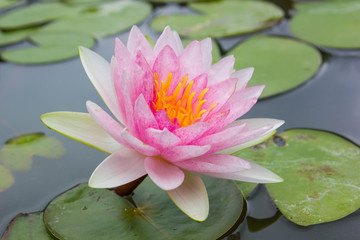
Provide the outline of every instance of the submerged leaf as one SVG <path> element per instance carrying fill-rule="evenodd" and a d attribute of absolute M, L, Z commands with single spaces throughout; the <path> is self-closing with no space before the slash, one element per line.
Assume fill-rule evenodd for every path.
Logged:
<path fill-rule="evenodd" d="M 10 187 L 14 184 L 15 180 L 10 170 L 4 166 L 2 165 L 0 165 L 0 192 L 2 192 L 9 188 Z"/>
<path fill-rule="evenodd" d="M 267 184 L 267 188 L 276 205 L 285 217 L 294 222 L 300 225 L 309 225 L 332 221 L 342 218 L 355 211 L 360 208 L 360 178 L 358 169 L 360 168 L 360 151 L 359 147 L 343 138 L 331 133 L 317 130 L 299 129 L 287 130 L 279 136 L 274 137 L 268 141 L 252 148 L 241 151 L 234 155 L 247 159 L 252 159 L 258 163 L 270 169 L 284 178 L 284 182 L 275 184 Z"/>

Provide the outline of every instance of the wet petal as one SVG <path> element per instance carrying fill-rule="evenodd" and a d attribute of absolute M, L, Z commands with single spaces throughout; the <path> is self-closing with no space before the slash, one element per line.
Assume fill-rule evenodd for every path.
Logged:
<path fill-rule="evenodd" d="M 201 178 L 197 174 L 189 172 L 185 172 L 185 178 L 183 183 L 177 188 L 173 190 L 167 191 L 167 193 L 177 207 L 181 210 L 192 219 L 200 222 L 205 221 L 209 213 L 209 204 L 207 192 L 204 184 Z"/>
<path fill-rule="evenodd" d="M 137 152 L 127 148 L 123 148 L 116 152 L 112 154 L 103 161 L 94 171 L 91 176 L 89 180 L 89 186 L 95 188 L 113 188 L 133 181 L 146 174 L 146 171 L 144 165 L 144 161 L 145 157 Z"/>
<path fill-rule="evenodd" d="M 178 187 L 183 183 L 184 179 L 184 172 L 174 165 L 167 162 L 158 158 L 151 157 L 147 157 L 144 163 L 146 171 L 154 183 L 164 190 L 170 190 L 174 189 Z"/>
<path fill-rule="evenodd" d="M 123 146 L 120 144 L 101 128 L 93 119 L 88 113 L 68 112 L 53 112 L 44 114 L 41 117 L 42 122 L 50 128 L 66 136 L 100 150 L 109 153 L 115 152 Z"/>

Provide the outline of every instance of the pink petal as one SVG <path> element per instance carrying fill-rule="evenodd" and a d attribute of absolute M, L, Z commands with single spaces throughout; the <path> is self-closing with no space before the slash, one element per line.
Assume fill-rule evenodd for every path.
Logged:
<path fill-rule="evenodd" d="M 117 61 L 119 65 L 118 66 L 121 71 L 125 68 L 130 65 L 130 63 L 131 55 L 129 51 L 119 38 L 116 38 L 115 41 L 115 45 L 114 54 Z"/>
<path fill-rule="evenodd" d="M 156 59 L 153 68 L 153 72 L 158 74 L 159 76 L 159 80 L 162 81 L 166 82 L 169 73 L 172 73 L 172 81 L 170 87 L 170 93 L 175 88 L 180 80 L 180 70 L 179 61 L 173 49 L 168 45 L 166 45 L 159 54 Z"/>
<path fill-rule="evenodd" d="M 254 68 L 253 67 L 249 67 L 235 72 L 231 75 L 231 78 L 237 78 L 238 80 L 236 88 L 236 91 L 240 90 L 245 88 L 248 82 L 251 78 L 253 74 L 254 70 Z"/>
<path fill-rule="evenodd" d="M 221 59 L 221 60 L 216 63 L 209 69 L 208 74 L 208 86 L 213 86 L 211 85 L 217 84 L 225 80 L 229 79 L 233 71 L 234 63 L 235 63 L 235 59 L 233 55 L 231 55 Z"/>
<path fill-rule="evenodd" d="M 188 75 L 189 79 L 192 79 L 202 73 L 203 68 L 202 63 L 202 58 L 201 45 L 197 40 L 193 41 L 186 47 L 182 53 L 179 58 L 180 66 L 180 72 L 181 72 L 180 76 L 183 76 Z"/>
<path fill-rule="evenodd" d="M 194 95 L 193 102 L 195 102 L 200 94 L 207 86 L 207 75 L 208 74 L 204 73 L 199 75 L 195 78 L 191 80 L 194 82 L 194 83 L 191 89 L 191 92 L 195 92 L 196 94 Z"/>
<path fill-rule="evenodd" d="M 162 151 L 161 156 L 165 159 L 169 161 L 174 162 L 180 161 L 196 157 L 203 155 L 209 151 L 211 147 L 210 145 L 203 146 L 189 145 L 185 145 L 183 146 L 175 146 Z"/>
<path fill-rule="evenodd" d="M 142 176 L 146 175 L 146 171 L 144 167 L 144 161 L 145 157 L 137 152 L 126 148 L 123 148 L 116 152 L 112 154 L 108 157 L 95 169 L 90 178 L 89 182 L 89 186 L 95 188 L 111 188 L 126 184 L 137 179 Z"/>
<path fill-rule="evenodd" d="M 275 119 L 257 118 L 253 119 L 245 119 L 236 121 L 228 126 L 229 127 L 233 126 L 234 124 L 238 124 L 245 123 L 247 131 L 243 133 L 240 137 L 231 143 L 231 141 L 224 143 L 224 149 L 217 153 L 227 154 L 231 154 L 235 152 L 239 151 L 245 148 L 250 147 L 257 144 L 262 142 L 272 135 L 278 127 L 280 127 L 285 121 Z"/>
<path fill-rule="evenodd" d="M 174 132 L 181 140 L 183 145 L 187 144 L 195 140 L 204 134 L 205 132 L 209 127 L 209 123 L 205 122 L 198 122 L 185 127 L 177 128 Z"/>
<path fill-rule="evenodd" d="M 129 37 L 127 43 L 127 48 L 131 54 L 135 55 L 136 52 L 141 51 L 142 55 L 149 61 L 152 62 L 151 59 L 153 55 L 153 52 L 152 47 L 149 42 L 137 26 L 134 25 L 131 30 L 129 34 Z"/>
<path fill-rule="evenodd" d="M 167 161 L 152 157 L 147 157 L 145 160 L 144 165 L 147 173 L 154 183 L 164 190 L 170 190 L 174 189 L 178 187 L 183 183 L 184 179 L 184 172 L 177 167 L 172 164 L 168 163 Z"/>
<path fill-rule="evenodd" d="M 202 175 L 219 178 L 235 180 L 240 181 L 250 182 L 261 183 L 266 183 L 281 182 L 284 180 L 283 179 L 274 173 L 269 170 L 254 163 L 250 162 L 251 166 L 252 167 L 248 170 L 241 171 L 237 172 L 227 173 L 214 173 L 216 172 L 208 173 L 202 173 Z"/>
<path fill-rule="evenodd" d="M 121 144 L 126 145 L 126 143 L 123 139 L 120 134 L 123 129 L 125 129 L 100 107 L 96 104 L 90 101 L 87 101 L 86 104 L 87 109 L 92 118 L 94 119 L 96 123 L 102 127 L 108 134 Z"/>
<path fill-rule="evenodd" d="M 119 65 L 115 57 L 112 57 L 111 62 L 111 68 L 112 78 L 114 83 L 115 91 L 116 93 L 118 106 L 120 110 L 121 116 L 122 119 L 118 121 L 120 121 L 125 125 L 127 124 L 125 108 L 124 99 L 122 93 L 121 80 L 122 74 L 122 70 L 120 70 Z"/>
<path fill-rule="evenodd" d="M 170 121 L 165 110 L 159 110 L 161 111 L 156 111 L 155 110 L 154 115 L 155 116 L 157 123 L 158 121 L 159 129 L 163 129 L 166 128 L 170 131 L 171 131 L 175 130 L 176 126 Z"/>
<path fill-rule="evenodd" d="M 219 173 L 232 172 L 236 172 L 246 170 L 251 168 L 250 163 L 242 159 L 235 156 L 230 155 L 216 154 L 212 154 L 210 155 L 206 155 L 195 158 L 188 160 L 178 162 L 174 163 L 181 168 L 191 171 L 196 172 L 212 172 Z"/>
<path fill-rule="evenodd" d="M 125 140 L 127 144 L 131 146 L 131 148 L 146 156 L 156 156 L 160 154 L 160 151 L 157 149 L 151 146 L 144 143 L 140 140 L 134 136 L 125 129 L 121 132 L 121 137 Z"/>
<path fill-rule="evenodd" d="M 154 50 L 154 54 L 157 55 L 162 51 L 165 46 L 169 45 L 173 50 L 176 56 L 180 56 L 180 55 L 183 50 L 183 48 L 180 37 L 179 36 L 174 30 L 173 32 L 169 26 L 167 26 L 162 33 L 158 39 L 155 45 Z"/>
<path fill-rule="evenodd" d="M 158 149 L 163 149 L 177 145 L 181 143 L 181 139 L 173 133 L 171 132 L 166 128 L 162 130 L 152 128 L 148 128 L 145 132 L 146 132 L 144 139 L 146 139 L 146 143 Z"/>
<path fill-rule="evenodd" d="M 147 59 L 143 56 L 142 52 L 138 51 L 136 55 L 135 63 L 137 66 L 133 74 L 135 78 L 136 82 L 135 84 L 137 88 L 136 96 L 143 94 L 146 101 L 149 106 L 152 102 L 154 97 L 154 75 L 150 66 Z"/>
<path fill-rule="evenodd" d="M 216 106 L 208 116 L 210 117 L 220 109 L 228 100 L 234 92 L 235 90 L 237 79 L 229 79 L 227 80 L 211 86 L 210 86 L 208 91 L 203 98 L 207 100 L 203 105 L 202 109 L 207 109 L 209 108 L 211 104 L 215 103 L 217 104 Z"/>
<path fill-rule="evenodd" d="M 246 129 L 244 129 L 246 124 L 242 122 L 238 122 L 239 124 L 234 125 L 214 134 L 206 136 L 198 140 L 193 144 L 200 145 L 211 145 L 211 150 L 207 153 L 213 153 L 218 151 L 224 149 L 224 145 L 236 141 L 243 136 L 244 130 L 246 131 Z"/>
<path fill-rule="evenodd" d="M 142 133 L 144 133 L 147 128 L 154 128 L 158 129 L 159 127 L 157 122 L 153 114 L 153 113 L 146 102 L 144 96 L 141 94 L 137 99 L 135 103 L 134 110 L 134 119 L 137 131 L 137 132 Z M 142 134 L 140 134 L 140 137 L 142 137 Z"/>
<path fill-rule="evenodd" d="M 109 63 L 102 57 L 91 50 L 84 47 L 79 47 L 80 58 L 84 68 L 89 78 L 96 89 L 104 101 L 107 106 L 119 121 L 122 121 L 122 115 L 120 111 L 119 107 L 117 103 L 117 99 L 114 86 L 111 75 L 111 68 Z"/>
<path fill-rule="evenodd" d="M 132 98 L 133 92 L 132 93 L 133 87 L 131 84 L 131 76 L 129 70 L 125 70 L 122 72 L 121 83 L 122 88 L 121 90 L 123 98 L 124 109 L 125 111 L 128 131 L 136 137 L 138 137 L 138 134 L 136 130 L 134 116 L 134 107 L 135 99 Z"/>
<path fill-rule="evenodd" d="M 232 122 L 239 118 L 249 111 L 256 102 L 257 102 L 258 98 L 261 94 L 265 86 L 263 85 L 258 85 L 260 86 L 255 86 L 243 89 L 235 92 L 224 105 L 220 111 L 223 109 L 230 109 L 230 112 L 224 123 L 226 125 L 227 125 Z"/>
<path fill-rule="evenodd" d="M 205 185 L 201 179 L 197 174 L 185 171 L 185 177 L 184 182 L 177 188 L 173 190 L 167 191 L 167 193 L 177 207 L 181 210 L 192 219 L 200 222 L 205 221 L 209 213 L 209 204 L 208 197 Z"/>
<path fill-rule="evenodd" d="M 200 42 L 201 46 L 202 60 L 203 72 L 207 72 L 211 66 L 212 64 L 212 45 L 211 38 L 205 38 Z"/>

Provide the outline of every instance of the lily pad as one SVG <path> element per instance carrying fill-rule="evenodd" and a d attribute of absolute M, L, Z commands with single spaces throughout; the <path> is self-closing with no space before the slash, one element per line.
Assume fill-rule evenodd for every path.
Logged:
<path fill-rule="evenodd" d="M 339 136 L 331 133 L 322 131 L 305 129 L 292 129 L 274 137 L 270 140 L 252 148 L 241 151 L 234 155 L 247 159 L 251 159 L 275 172 L 285 180 L 282 183 L 268 184 L 266 186 L 272 198 L 282 214 L 290 220 L 300 225 L 308 225 L 322 223 L 336 220 L 346 216 L 360 208 L 360 177 L 359 173 L 360 163 L 360 150 L 358 146 Z"/>
<path fill-rule="evenodd" d="M 68 15 L 75 15 L 80 10 L 77 8 L 71 7 L 60 3 L 41 3 L 37 4 L 34 4 L 27 7 L 22 8 L 14 10 L 0 17 L 0 29 L 15 29 L 27 27 L 41 24 L 55 19 L 61 17 Z"/>
<path fill-rule="evenodd" d="M 46 136 L 41 133 L 37 133 L 33 134 L 27 134 L 19 136 L 8 141 L 5 145 L 0 151 L 0 162 L 9 169 L 13 171 L 19 171 L 21 172 L 28 171 L 31 169 L 33 161 L 32 159 L 34 155 L 42 156 L 46 158 L 55 159 L 60 158 L 64 154 L 65 150 L 61 142 L 53 137 Z"/>
<path fill-rule="evenodd" d="M 88 11 L 79 15 L 60 19 L 42 28 L 41 32 L 67 31 L 80 32 L 94 35 L 100 37 L 109 36 L 127 29 L 133 25 L 138 23 L 145 19 L 151 12 L 151 7 L 147 2 L 127 1 L 119 1 L 95 6 Z"/>
<path fill-rule="evenodd" d="M 25 64 L 37 64 L 53 62 L 65 60 L 73 57 L 78 56 L 78 46 L 82 45 L 86 47 L 91 48 L 95 45 L 95 39 L 90 35 L 82 33 L 70 32 L 38 32 L 30 36 L 30 39 L 41 46 L 36 47 L 32 47 L 8 50 L 3 52 L 0 56 L 5 60 L 11 62 Z"/>
<path fill-rule="evenodd" d="M 349 49 L 360 48 L 360 1 L 331 1 L 328 2 L 301 3 L 296 5 L 297 13 L 290 22 L 290 31 L 297 37 L 317 45 L 334 48 Z"/>
<path fill-rule="evenodd" d="M 17 240 L 21 239 L 32 240 L 51 240 L 55 239 L 48 233 L 45 226 L 43 222 L 43 212 L 36 212 L 38 213 L 26 214 L 19 214 L 12 220 L 8 226 L 6 231 L 0 240 Z"/>
<path fill-rule="evenodd" d="M 204 180 L 208 190 L 210 205 L 210 213 L 208 219 L 201 223 L 193 221 L 178 209 L 169 198 L 166 193 L 153 184 L 148 178 L 136 189 L 132 197 L 120 197 L 113 192 L 105 189 L 92 189 L 85 185 L 81 185 L 61 195 L 51 202 L 45 211 L 44 220 L 49 230 L 58 238 L 75 240 L 80 239 L 120 239 L 124 240 L 131 239 L 183 239 L 186 235 L 186 239 L 217 239 L 232 227 L 240 216 L 243 208 L 243 201 L 240 193 L 231 181 L 207 178 Z"/>
<path fill-rule="evenodd" d="M 181 35 L 195 38 L 214 37 L 225 37 L 252 32 L 270 27 L 274 25 L 283 18 L 284 14 L 282 10 L 273 4 L 271 3 L 259 1 L 220 1 L 222 2 L 199 3 L 190 3 L 189 6 L 193 9 L 201 14 L 180 14 L 164 15 L 156 17 L 151 23 L 151 27 L 158 31 L 162 31 L 165 26 L 169 25 Z"/>
<path fill-rule="evenodd" d="M 258 185 L 257 183 L 253 183 L 237 181 L 233 181 L 241 192 L 244 197 L 244 198 L 248 198 L 250 195 L 255 189 Z"/>
<path fill-rule="evenodd" d="M 258 35 L 247 40 L 236 47 L 227 54 L 234 54 L 236 60 L 235 65 L 235 69 L 240 69 L 248 67 L 255 67 L 254 74 L 248 86 L 259 85 L 266 85 L 261 98 L 272 96 L 292 89 L 309 80 L 318 70 L 322 62 L 322 58 L 320 52 L 308 45 L 292 39 L 272 36 Z"/>
<path fill-rule="evenodd" d="M 10 170 L 4 166 L 2 165 L 0 165 L 0 192 L 2 192 L 9 188 L 10 187 L 14 184 L 15 180 Z"/>
<path fill-rule="evenodd" d="M 22 0 L 0 0 L 0 9 L 3 9 L 15 6 L 26 1 Z"/>
<path fill-rule="evenodd" d="M 19 42 L 24 40 L 28 38 L 28 36 L 35 30 L 31 29 L 23 29 L 21 30 L 8 32 L 4 33 L 5 32 L 0 32 L 0 46 L 2 46 Z"/>

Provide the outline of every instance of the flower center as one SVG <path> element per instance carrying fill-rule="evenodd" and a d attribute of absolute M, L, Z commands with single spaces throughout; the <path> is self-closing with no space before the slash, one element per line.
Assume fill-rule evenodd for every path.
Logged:
<path fill-rule="evenodd" d="M 181 127 L 185 127 L 190 125 L 201 120 L 202 117 L 208 115 L 212 109 L 216 108 L 216 103 L 211 104 L 208 109 L 202 109 L 203 104 L 208 100 L 203 99 L 205 94 L 208 92 L 208 88 L 203 89 L 198 96 L 195 101 L 194 97 L 197 93 L 191 91 L 194 81 L 190 81 L 187 85 L 188 77 L 186 74 L 176 87 L 174 91 L 171 94 L 169 91 L 172 79 L 172 73 L 169 73 L 165 84 L 163 80 L 159 81 L 159 76 L 156 72 L 154 75 L 154 80 L 156 100 L 153 103 L 154 110 L 158 111 L 161 110 L 165 110 L 169 119 L 174 123 L 178 123 Z"/>

